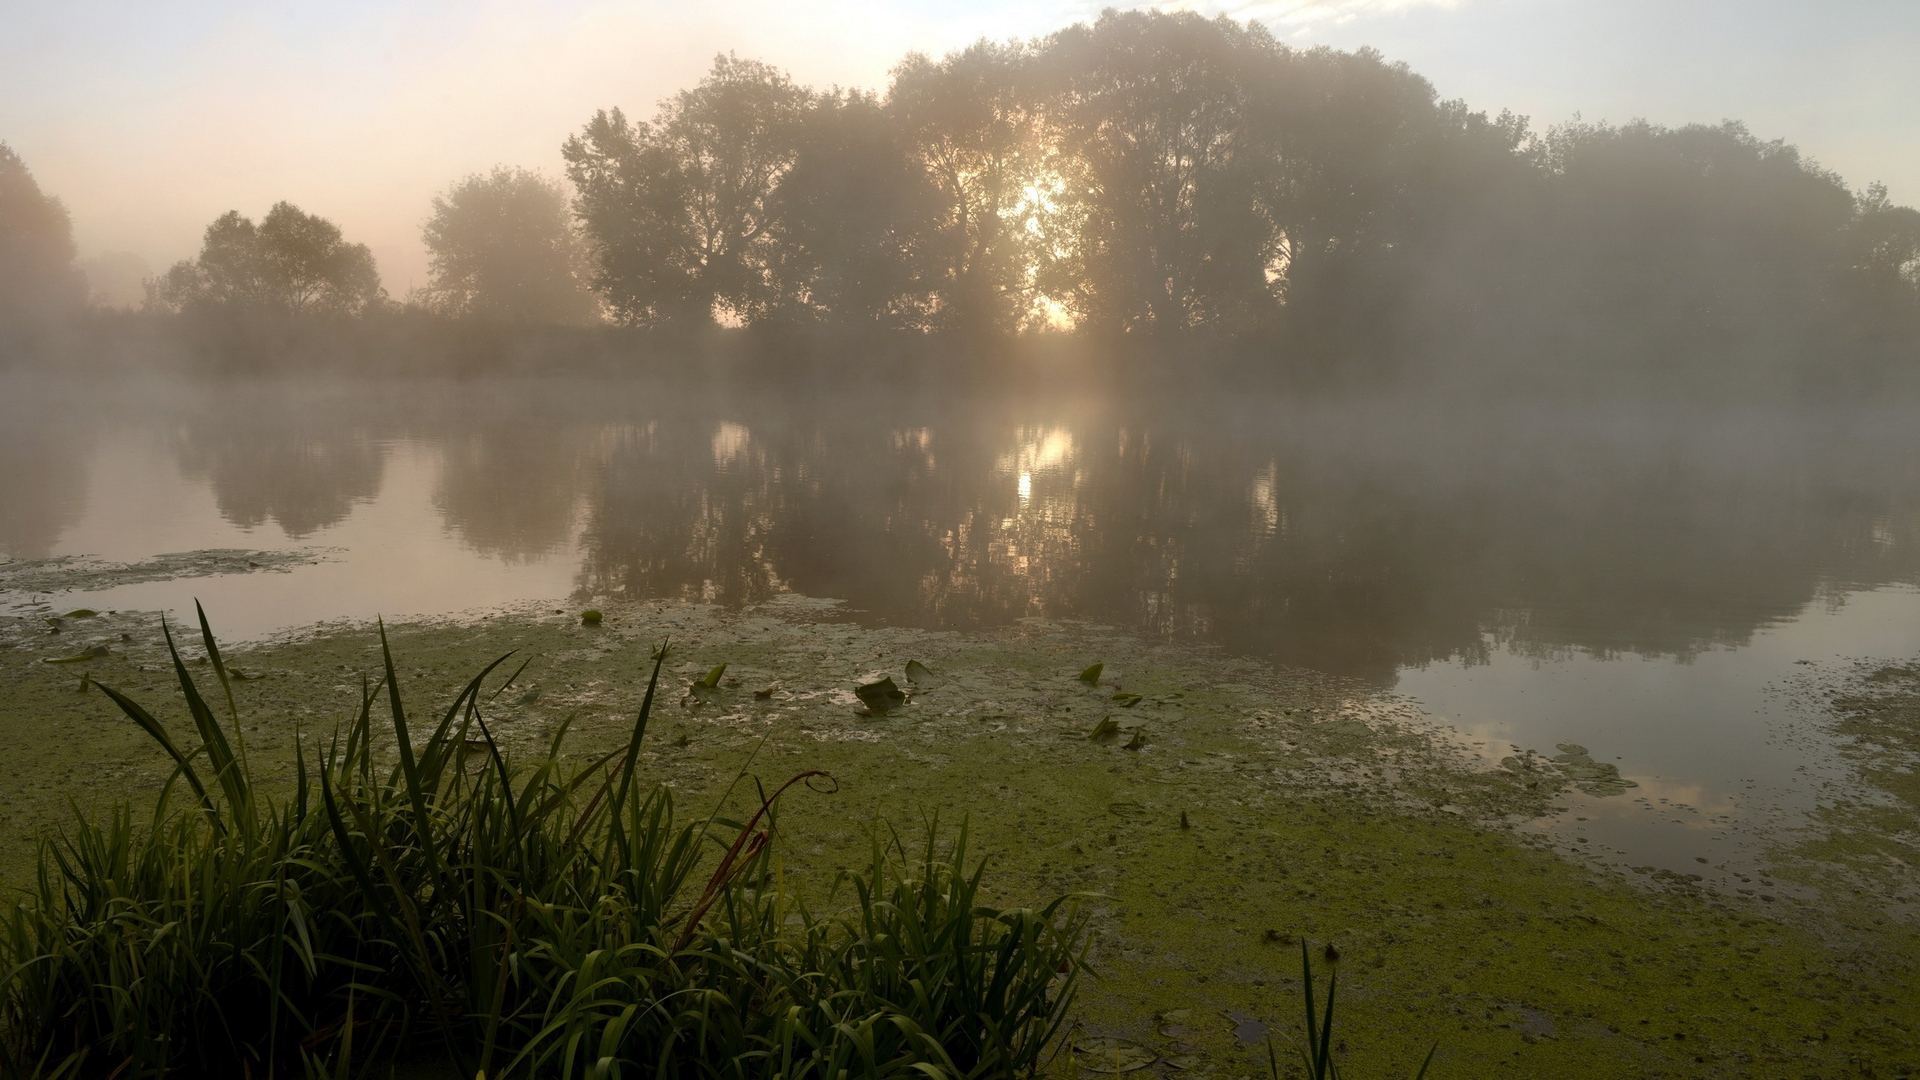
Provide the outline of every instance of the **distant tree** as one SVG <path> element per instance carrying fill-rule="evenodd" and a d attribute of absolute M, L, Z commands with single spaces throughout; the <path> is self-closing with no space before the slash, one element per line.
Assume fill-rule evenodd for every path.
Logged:
<path fill-rule="evenodd" d="M 1670 128 L 1639 122 L 1619 127 L 1578 123 L 1556 128 L 1544 139 L 1540 157 L 1548 173 L 1548 211 L 1540 239 L 1561 255 L 1542 264 L 1529 298 L 1564 324 L 1629 361 L 1666 366 L 1711 348 L 1747 348 L 1750 367 L 1765 354 L 1779 358 L 1798 352 L 1825 332 L 1823 309 L 1838 267 L 1846 261 L 1845 237 L 1856 216 L 1855 199 L 1837 176 L 1807 161 L 1790 145 L 1757 139 L 1738 123 Z"/>
<path fill-rule="evenodd" d="M 932 324 L 957 237 L 944 227 L 944 199 L 873 97 L 851 91 L 820 96 L 799 125 L 793 165 L 782 177 L 769 202 L 772 221 L 769 272 L 781 312 L 831 324 L 920 330 Z"/>
<path fill-rule="evenodd" d="M 1886 185 L 1875 183 L 1857 198 L 1856 215 L 1846 235 L 1847 256 L 1845 265 L 1852 289 L 1902 307 L 1920 304 L 1920 211 L 1891 203 Z"/>
<path fill-rule="evenodd" d="M 529 170 L 502 167 L 467 177 L 433 200 L 433 214 L 423 229 L 431 269 L 430 305 L 452 315 L 531 323 L 582 324 L 594 320 L 598 306 L 586 285 L 586 252 L 571 219 L 565 188 Z"/>
<path fill-rule="evenodd" d="M 178 311 L 215 307 L 301 314 L 317 313 L 361 315 L 385 296 L 371 252 L 365 245 L 346 243 L 337 225 L 285 202 L 276 203 L 258 225 L 235 211 L 227 212 L 207 227 L 200 256 L 177 264 L 149 287 L 148 305 Z"/>
<path fill-rule="evenodd" d="M 1033 314 L 1037 289 L 1032 274 L 1042 187 L 1051 179 L 1046 163 L 1050 146 L 1043 137 L 1044 105 L 1037 83 L 1034 47 L 1023 43 L 981 42 L 937 61 L 912 53 L 894 71 L 886 105 L 911 153 L 915 155 L 943 201 L 943 227 L 951 236 L 944 248 L 943 281 L 936 318 L 947 329 L 1010 331 Z"/>
<path fill-rule="evenodd" d="M 75 251 L 68 212 L 58 199 L 42 192 L 25 163 L 11 147 L 0 141 L 0 344 L 23 338 L 32 331 L 73 316 L 85 303 L 85 281 L 74 266 Z"/>
<path fill-rule="evenodd" d="M 721 55 L 703 82 L 664 103 L 653 124 L 629 123 L 619 110 L 601 112 L 562 147 L 568 173 L 577 190 L 576 210 L 584 224 L 597 262 L 596 284 L 616 316 L 632 324 L 709 323 L 716 319 L 749 322 L 766 313 L 777 300 L 767 270 L 772 193 L 795 158 L 798 127 L 811 95 L 769 64 Z"/>

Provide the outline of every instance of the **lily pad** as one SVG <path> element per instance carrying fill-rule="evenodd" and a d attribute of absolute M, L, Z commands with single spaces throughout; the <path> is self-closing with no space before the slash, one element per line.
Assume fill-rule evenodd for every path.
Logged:
<path fill-rule="evenodd" d="M 109 655 L 109 648 L 105 645 L 96 645 L 78 653 L 63 657 L 43 659 L 43 663 L 52 664 L 65 664 L 82 663 Z"/>
<path fill-rule="evenodd" d="M 1111 699 L 1116 706 L 1124 708 L 1130 708 L 1140 703 L 1143 699 L 1141 694 L 1116 691 Z"/>
<path fill-rule="evenodd" d="M 856 697 L 871 710 L 878 714 L 906 704 L 907 696 L 889 676 L 873 682 L 859 685 L 855 689 Z"/>
<path fill-rule="evenodd" d="M 1157 1054 L 1136 1042 L 1116 1037 L 1091 1037 L 1076 1041 L 1073 1048 L 1075 1061 L 1079 1068 L 1088 1072 L 1104 1074 L 1117 1074 L 1141 1071 L 1151 1066 L 1159 1059 Z"/>
<path fill-rule="evenodd" d="M 905 674 L 908 681 L 917 688 L 924 689 L 930 689 L 943 684 L 945 680 L 926 665 L 918 660 L 909 660 L 905 666 Z"/>
<path fill-rule="evenodd" d="M 98 613 L 95 610 L 86 608 L 77 608 L 65 614 L 64 618 L 83 619 L 96 617 Z"/>
<path fill-rule="evenodd" d="M 1096 662 L 1079 673 L 1078 680 L 1090 686 L 1097 685 L 1104 667 L 1103 662 Z"/>
<path fill-rule="evenodd" d="M 1101 742 L 1111 742 L 1118 738 L 1120 730 L 1118 722 L 1108 715 L 1100 720 L 1090 732 L 1087 737 L 1090 741 Z"/>
<path fill-rule="evenodd" d="M 580 620 L 583 625 L 594 626 L 600 625 L 603 620 L 603 613 L 596 609 L 586 609 L 580 613 Z"/>
<path fill-rule="evenodd" d="M 1147 745 L 1148 740 L 1143 729 L 1136 728 L 1127 743 L 1124 744 L 1123 749 L 1136 751 Z"/>

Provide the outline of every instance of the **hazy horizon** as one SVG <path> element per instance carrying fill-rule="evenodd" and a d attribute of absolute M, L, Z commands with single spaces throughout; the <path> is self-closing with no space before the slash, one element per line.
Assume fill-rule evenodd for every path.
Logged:
<path fill-rule="evenodd" d="M 207 222 L 230 208 L 255 216 L 282 198 L 332 219 L 374 251 L 386 287 L 397 299 L 427 280 L 420 230 L 433 196 L 462 176 L 504 163 L 560 175 L 559 143 L 602 107 L 650 117 L 657 101 L 698 80 L 716 53 L 730 51 L 779 65 L 805 83 L 885 90 L 889 69 L 911 50 L 939 54 L 982 38 L 1034 37 L 1097 15 L 1100 5 L 1061 0 L 1020 6 L 998 0 L 953 13 L 928 3 L 859 4 L 836 0 L 803 8 L 759 2 L 708 6 L 571 2 L 534 13 L 501 5 L 432 5 L 399 13 L 360 3 L 303 11 L 258 12 L 223 2 L 186 15 L 102 2 L 20 13 L 20 30 L 0 45 L 0 132 L 71 212 L 81 257 L 132 251 L 157 272 L 195 251 Z M 1476 109 L 1527 114 L 1537 132 L 1572 118 L 1669 123 L 1743 121 L 1761 138 L 1787 140 L 1858 189 L 1883 180 L 1897 203 L 1920 200 L 1920 109 L 1920 67 L 1906 61 L 1920 38 L 1920 7 L 1879 0 L 1849 5 L 1844 17 L 1783 3 L 1599 4 L 1574 0 L 1273 0 L 1244 4 L 1118 5 L 1192 9 L 1262 22 L 1292 46 L 1375 47 Z"/>

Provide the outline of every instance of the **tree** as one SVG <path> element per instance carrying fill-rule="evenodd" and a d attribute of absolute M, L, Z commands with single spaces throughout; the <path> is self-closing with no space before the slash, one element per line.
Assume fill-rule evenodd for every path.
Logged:
<path fill-rule="evenodd" d="M 241 309 L 297 314 L 360 315 L 384 297 L 373 257 L 366 245 L 346 243 L 337 225 L 283 201 L 274 205 L 259 225 L 233 210 L 222 215 L 207 228 L 199 257 L 178 263 L 150 287 L 148 304 L 158 308 L 177 311 L 212 308 Z"/>
<path fill-rule="evenodd" d="M 511 322 L 583 324 L 594 320 L 598 306 L 586 286 L 585 250 L 571 221 L 564 188 L 532 171 L 498 167 L 489 173 L 470 175 L 433 200 L 433 215 L 422 230 L 430 256 L 430 305 L 454 316 L 479 316 Z"/>
<path fill-rule="evenodd" d="M 1032 273 L 1042 185 L 1048 183 L 1047 144 L 1043 138 L 1043 104 L 1036 82 L 1034 48 L 1024 43 L 999 44 L 983 41 L 937 61 L 912 53 L 895 70 L 885 105 L 908 148 L 918 160 L 943 203 L 941 225 L 951 238 L 944 246 L 943 278 L 936 317 L 943 329 L 1009 332 L 1033 314 L 1036 297 Z"/>
<path fill-rule="evenodd" d="M 783 176 L 769 203 L 772 220 L 769 273 L 782 313 L 839 325 L 921 330 L 932 324 L 945 272 L 954 264 L 949 250 L 957 238 L 943 226 L 943 196 L 904 145 L 874 97 L 848 91 L 820 97 L 799 127 L 793 165 Z"/>
<path fill-rule="evenodd" d="M 42 192 L 25 163 L 11 147 L 0 141 L 0 344 L 75 315 L 85 303 L 85 280 L 74 267 L 75 250 L 68 213 L 60 200 Z"/>
<path fill-rule="evenodd" d="M 1045 285 L 1083 323 L 1121 331 L 1175 332 L 1206 326 L 1244 325 L 1270 307 L 1264 261 L 1272 226 L 1254 199 L 1265 163 L 1248 124 L 1246 69 L 1280 49 L 1260 26 L 1194 15 L 1107 11 L 1092 28 L 1078 24 L 1050 38 L 1042 64 L 1059 75 L 1052 89 L 1052 132 L 1060 151 L 1062 226 L 1046 244 Z"/>
<path fill-rule="evenodd" d="M 704 81 L 664 103 L 653 124 L 629 123 L 618 109 L 600 113 L 562 147 L 568 173 L 577 190 L 576 210 L 584 224 L 598 263 L 596 284 L 614 313 L 626 322 L 645 324 L 753 320 L 769 311 L 776 299 L 767 272 L 772 193 L 794 160 L 797 129 L 811 95 L 771 65 L 720 55 Z"/>

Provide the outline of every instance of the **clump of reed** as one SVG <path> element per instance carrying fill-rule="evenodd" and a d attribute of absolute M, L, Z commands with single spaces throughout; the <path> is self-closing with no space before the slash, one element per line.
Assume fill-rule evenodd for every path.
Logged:
<path fill-rule="evenodd" d="M 909 845 L 892 833 L 873 841 L 871 860 L 817 911 L 780 885 L 775 856 L 781 795 L 797 785 L 831 787 L 830 777 L 808 771 L 753 799 L 746 820 L 678 819 L 668 789 L 640 777 L 641 751 L 667 651 L 657 651 L 644 699 L 625 745 L 586 760 L 567 755 L 564 723 L 532 761 L 514 761 L 497 742 L 488 713 L 517 670 L 487 690 L 506 657 L 483 669 L 430 724 L 418 724 L 403 702 L 383 628 L 384 676 L 363 686 L 353 717 L 313 749 L 298 748 L 290 785 L 262 786 L 249 762 L 227 670 L 203 612 L 199 629 L 218 692 L 211 704 L 168 634 L 168 647 L 192 732 L 176 732 L 118 690 L 100 687 L 175 763 L 149 818 L 137 821 L 128 804 L 97 820 L 81 816 L 42 848 L 36 879 L 0 929 L 0 1073 L 9 1076 L 351 1076 L 406 1060 L 480 1077 L 999 1075 L 1031 1073 L 1049 1059 L 1083 968 L 1086 921 L 1061 899 L 1038 909 L 997 909 L 982 902 L 980 863 L 968 860 L 965 832 Z"/>

